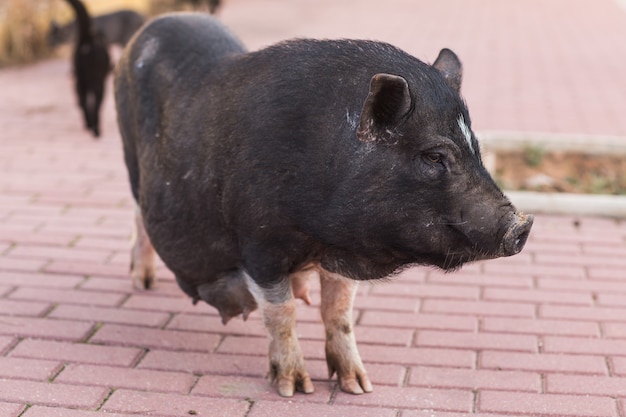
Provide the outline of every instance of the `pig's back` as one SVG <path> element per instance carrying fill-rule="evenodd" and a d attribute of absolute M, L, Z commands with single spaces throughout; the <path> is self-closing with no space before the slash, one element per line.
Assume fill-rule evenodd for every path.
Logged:
<path fill-rule="evenodd" d="M 123 140 L 124 154 L 133 195 L 140 204 L 148 232 L 156 250 L 171 269 L 181 276 L 193 275 L 194 271 L 209 271 L 210 265 L 205 255 L 192 252 L 198 247 L 200 251 L 213 244 L 223 248 L 219 260 L 231 267 L 229 238 L 221 229 L 217 216 L 208 212 L 215 206 L 213 182 L 198 180 L 206 177 L 202 157 L 189 139 L 190 135 L 177 132 L 175 127 L 181 125 L 191 128 L 198 123 L 189 113 L 194 101 L 201 101 L 207 86 L 206 78 L 228 57 L 246 52 L 243 46 L 220 22 L 205 14 L 175 13 L 159 17 L 145 26 L 133 38 L 125 49 L 116 69 L 115 94 L 119 129 Z M 207 189 L 195 188 L 202 182 Z M 192 242 L 187 245 L 177 242 Z M 221 264 L 214 267 L 221 269 Z"/>
<path fill-rule="evenodd" d="M 157 18 L 147 24 L 131 39 L 116 68 L 114 91 L 120 132 L 123 140 L 125 155 L 134 197 L 138 199 L 139 166 L 138 161 L 143 153 L 151 154 L 153 146 L 163 140 L 162 129 L 178 110 L 189 107 L 188 103 L 199 95 L 203 81 L 225 57 L 244 53 L 245 49 L 241 42 L 225 27 L 215 19 L 205 14 L 183 13 L 172 13 Z"/>

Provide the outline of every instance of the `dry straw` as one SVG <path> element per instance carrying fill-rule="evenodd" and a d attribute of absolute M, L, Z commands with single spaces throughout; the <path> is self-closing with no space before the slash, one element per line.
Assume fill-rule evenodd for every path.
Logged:
<path fill-rule="evenodd" d="M 48 42 L 48 36 L 51 22 L 54 20 L 60 23 L 65 23 L 74 18 L 72 11 L 64 0 L 0 0 L 0 67 L 28 63 L 50 56 L 53 52 Z M 116 9 L 129 8 L 153 15 L 181 8 L 189 8 L 189 2 L 184 0 L 83 0 L 90 11 L 96 15 L 112 11 Z"/>
<path fill-rule="evenodd" d="M 59 6 L 59 0 L 42 1 L 38 0 L 6 0 L 0 2 L 0 66 L 4 66 L 25 63 L 50 55 L 51 51 L 47 42 L 47 34 L 52 18 L 56 16 Z"/>

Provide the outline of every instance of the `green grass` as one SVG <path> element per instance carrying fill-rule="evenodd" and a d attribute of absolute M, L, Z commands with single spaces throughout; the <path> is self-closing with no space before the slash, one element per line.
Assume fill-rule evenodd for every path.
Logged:
<path fill-rule="evenodd" d="M 526 146 L 523 152 L 524 158 L 527 164 L 532 167 L 536 167 L 541 165 L 545 154 L 545 150 L 539 146 Z"/>

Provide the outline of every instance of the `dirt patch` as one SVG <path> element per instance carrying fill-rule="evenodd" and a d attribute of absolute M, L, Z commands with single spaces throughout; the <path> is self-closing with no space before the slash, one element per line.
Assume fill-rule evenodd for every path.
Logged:
<path fill-rule="evenodd" d="M 577 153 L 559 152 L 548 152 L 541 149 L 529 147 L 519 151 L 501 151 L 495 152 L 495 179 L 502 188 L 512 190 L 598 194 L 626 195 L 626 155 L 585 155 Z"/>

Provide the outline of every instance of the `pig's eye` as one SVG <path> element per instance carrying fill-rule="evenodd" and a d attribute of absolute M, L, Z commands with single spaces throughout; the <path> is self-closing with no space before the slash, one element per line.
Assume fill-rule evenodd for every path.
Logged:
<path fill-rule="evenodd" d="M 418 162 L 416 166 L 418 170 L 418 175 L 428 177 L 433 179 L 440 178 L 447 170 L 445 153 L 437 151 L 433 149 L 433 150 L 421 153 L 419 156 Z"/>
<path fill-rule="evenodd" d="M 424 154 L 424 159 L 428 162 L 433 164 L 437 164 L 442 163 L 443 159 L 441 154 L 439 153 L 428 153 Z"/>

